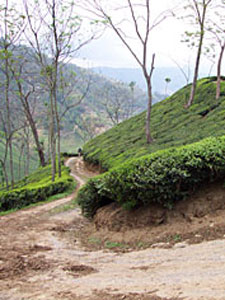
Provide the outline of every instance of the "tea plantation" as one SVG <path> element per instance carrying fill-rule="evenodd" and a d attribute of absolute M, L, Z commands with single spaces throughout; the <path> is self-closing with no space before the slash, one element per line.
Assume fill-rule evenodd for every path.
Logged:
<path fill-rule="evenodd" d="M 105 169 L 109 171 L 100 176 L 90 180 L 79 192 L 78 201 L 82 208 L 84 214 L 92 218 L 98 208 L 112 202 L 116 202 L 128 209 L 150 204 L 155 202 L 169 208 L 173 207 L 176 201 L 186 198 L 203 183 L 217 180 L 225 176 L 225 81 L 222 82 L 222 92 L 219 101 L 215 99 L 216 84 L 214 78 L 206 78 L 199 81 L 195 101 L 191 108 L 185 110 L 184 106 L 189 94 L 190 86 L 186 86 L 172 96 L 153 106 L 152 115 L 152 124 L 151 128 L 154 141 L 151 145 L 146 145 L 144 132 L 145 112 L 121 124 L 87 143 L 84 148 L 84 157 L 88 162 L 99 164 Z"/>
<path fill-rule="evenodd" d="M 185 109 L 184 105 L 187 101 L 190 90 L 190 85 L 185 87 L 163 101 L 154 105 L 152 111 L 151 130 L 154 141 L 151 145 L 147 145 L 145 139 L 145 112 L 130 119 L 122 123 L 87 143 L 84 147 L 84 154 L 85 160 L 92 163 L 99 164 L 106 170 L 119 165 L 127 160 L 140 157 L 158 150 L 189 144 L 210 136 L 220 136 L 225 134 L 225 81 L 222 81 L 222 90 L 220 99 L 218 101 L 215 99 L 216 87 L 216 82 L 214 77 L 199 80 L 197 88 L 197 92 L 194 103 L 189 109 Z"/>
<path fill-rule="evenodd" d="M 74 190 L 75 184 L 74 180 L 69 174 L 70 172 L 68 167 L 62 166 L 62 178 L 56 178 L 55 182 L 51 182 L 51 165 L 47 165 L 46 167 L 42 168 L 41 167 L 29 176 L 18 182 L 16 184 L 14 189 L 9 191 L 5 189 L 0 189 L 0 212 L 11 210 L 19 209 L 28 205 L 39 202 L 46 201 L 50 196 L 66 192 L 70 192 Z"/>

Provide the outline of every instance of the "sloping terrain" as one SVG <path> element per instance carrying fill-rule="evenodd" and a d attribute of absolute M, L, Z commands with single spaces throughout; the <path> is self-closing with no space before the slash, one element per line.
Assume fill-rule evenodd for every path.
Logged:
<path fill-rule="evenodd" d="M 225 231 L 224 211 L 217 212 L 216 217 L 208 214 L 203 217 L 197 216 L 180 227 L 176 224 L 177 231 L 173 231 L 172 242 L 168 243 L 164 240 L 154 245 L 147 245 L 151 248 L 144 249 L 145 238 L 151 238 L 154 233 L 154 228 L 146 227 L 142 230 L 132 231 L 139 239 L 134 252 L 131 244 L 124 245 L 125 240 L 129 233 L 110 232 L 102 236 L 87 235 L 86 230 L 91 225 L 86 219 L 82 217 L 78 208 L 66 211 L 60 205 L 68 203 L 74 195 L 45 205 L 17 212 L 0 218 L 0 232 L 1 236 L 0 245 L 0 300 L 44 300 L 124 300 L 202 300 L 223 300 L 225 281 L 224 275 Z M 72 158 L 69 163 L 77 180 L 82 184 L 87 178 L 96 175 L 87 170 L 81 160 Z M 221 240 L 205 241 L 208 232 L 212 232 L 211 239 L 219 238 Z M 189 234 L 184 241 L 183 234 L 189 230 Z M 116 234 L 121 241 L 116 243 Z M 163 232 L 164 227 L 157 230 Z M 205 242 L 198 244 L 193 244 L 201 241 Z M 168 247 L 172 249 L 159 249 Z"/>
<path fill-rule="evenodd" d="M 145 112 L 130 119 L 120 124 L 85 144 L 84 149 L 84 155 L 86 160 L 92 163 L 99 164 L 105 169 L 109 169 L 118 165 L 132 158 L 138 158 L 142 156 L 156 151 L 160 149 L 165 149 L 171 147 L 189 144 L 210 136 L 219 136 L 224 135 L 225 117 L 225 80 L 222 81 L 222 90 L 220 99 L 216 102 L 215 98 L 216 88 L 216 78 L 211 77 L 199 80 L 194 104 L 188 109 L 184 108 L 188 98 L 190 90 L 190 85 L 183 88 L 170 97 L 159 103 L 154 104 L 152 109 L 151 130 L 154 141 L 151 145 L 147 145 L 145 139 Z"/>

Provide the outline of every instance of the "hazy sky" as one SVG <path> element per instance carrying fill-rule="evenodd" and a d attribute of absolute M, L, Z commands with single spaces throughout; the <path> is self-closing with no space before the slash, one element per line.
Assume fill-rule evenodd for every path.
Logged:
<path fill-rule="evenodd" d="M 152 32 L 150 35 L 149 51 L 156 53 L 156 67 L 176 66 L 173 60 L 176 60 L 179 64 L 184 65 L 190 60 L 193 66 L 196 53 L 195 49 L 190 50 L 187 45 L 181 42 L 184 31 L 188 28 L 184 21 L 178 20 L 174 18 L 169 18 Z M 120 67 L 138 67 L 138 66 L 134 59 L 126 48 L 122 44 L 116 35 L 111 30 L 107 30 L 101 38 L 92 42 L 83 48 L 80 52 L 79 58 L 74 61 L 82 66 L 86 65 L 89 67 L 99 66 Z M 152 2 L 154 6 L 154 13 L 157 14 L 163 9 L 170 7 L 175 7 L 180 0 L 153 0 Z M 205 71 L 209 70 L 211 63 L 203 57 L 202 60 L 202 67 Z M 132 41 L 135 48 L 135 41 Z"/>
<path fill-rule="evenodd" d="M 115 67 L 138 67 L 134 59 L 113 31 L 108 28 L 101 38 L 92 42 L 81 50 L 80 57 L 77 61 L 83 63 L 82 58 L 85 58 L 86 62 L 94 66 L 101 65 Z M 167 65 L 171 65 L 171 60 L 169 57 L 182 59 L 184 57 L 184 53 L 188 53 L 186 46 L 180 43 L 181 35 L 184 31 L 184 25 L 173 18 L 169 18 L 161 25 L 152 31 L 150 35 L 150 39 L 149 48 L 151 52 L 156 52 L 157 58 L 157 64 L 162 66 Z M 178 0 L 153 0 L 152 2 L 154 6 L 154 14 L 158 15 L 163 6 L 163 10 L 170 5 L 170 7 L 174 7 Z M 130 33 L 132 30 L 132 25 L 127 24 L 126 32 Z M 135 40 L 129 40 L 136 49 L 139 47 L 135 44 Z"/>

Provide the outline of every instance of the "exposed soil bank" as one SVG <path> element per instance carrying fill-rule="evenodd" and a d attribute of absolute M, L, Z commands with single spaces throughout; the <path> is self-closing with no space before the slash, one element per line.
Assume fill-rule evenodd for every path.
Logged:
<path fill-rule="evenodd" d="M 176 243 L 186 240 L 189 244 L 202 242 L 204 240 L 211 240 L 220 238 L 224 238 L 225 230 L 225 188 L 223 182 L 216 182 L 203 187 L 189 199 L 180 202 L 171 210 L 166 209 L 161 206 L 156 204 L 149 207 L 143 207 L 130 211 L 126 211 L 114 203 L 99 209 L 94 218 L 94 225 L 90 225 L 88 229 L 96 239 L 109 239 L 115 242 L 127 244 L 133 247 L 148 247 L 156 243 L 167 243 L 160 246 L 169 248 Z"/>

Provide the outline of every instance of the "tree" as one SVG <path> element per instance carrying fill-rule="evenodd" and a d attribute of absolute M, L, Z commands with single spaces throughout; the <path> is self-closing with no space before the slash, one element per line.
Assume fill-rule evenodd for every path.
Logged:
<path fill-rule="evenodd" d="M 75 5 L 74 1 L 52 0 L 35 0 L 32 9 L 29 1 L 24 0 L 24 4 L 28 23 L 29 32 L 26 32 L 26 37 L 29 44 L 35 52 L 37 61 L 41 68 L 41 74 L 46 84 L 49 96 L 49 134 L 51 154 L 52 170 L 52 181 L 55 181 L 56 167 L 56 140 L 57 142 L 58 166 L 58 170 L 59 178 L 61 175 L 61 168 L 60 145 L 61 139 L 60 122 L 60 118 L 58 110 L 57 98 L 59 82 L 61 66 L 70 59 L 72 54 L 76 53 L 80 48 L 92 40 L 95 36 L 93 32 L 86 33 L 86 36 L 83 35 L 82 29 L 82 20 L 79 16 L 75 14 Z"/>
<path fill-rule="evenodd" d="M 95 117 L 91 115 L 87 116 L 89 115 L 82 116 L 84 115 L 78 115 L 77 119 L 75 121 L 75 130 L 78 134 L 80 138 L 81 138 L 83 142 L 87 142 L 89 140 L 94 138 L 97 134 L 101 133 L 105 126 L 99 123 L 99 119 L 95 116 Z"/>
<path fill-rule="evenodd" d="M 1 186 L 4 187 L 5 180 L 3 172 L 2 164 L 1 163 L 1 159 L 0 162 L 0 178 Z"/>
<path fill-rule="evenodd" d="M 36 123 L 34 116 L 35 116 L 35 111 L 37 99 L 37 94 L 41 93 L 38 83 L 37 74 L 37 70 L 34 70 L 34 63 L 32 59 L 28 60 L 28 56 L 31 54 L 25 47 L 21 48 L 18 47 L 17 52 L 19 52 L 18 55 L 14 52 L 14 63 L 10 67 L 11 72 L 16 85 L 14 89 L 14 93 L 15 93 L 22 106 L 23 112 L 27 120 L 31 130 L 34 140 L 39 158 L 40 164 L 43 168 L 46 165 L 43 146 L 40 141 L 40 140 Z"/>
<path fill-rule="evenodd" d="M 210 34 L 213 40 L 212 48 L 213 46 L 213 48 L 217 46 L 219 47 L 219 52 L 217 64 L 217 80 L 216 97 L 217 101 L 219 99 L 221 91 L 221 68 L 225 47 L 225 3 L 223 0 L 221 4 L 222 5 L 218 5 L 211 16 L 209 22 L 209 24 L 206 29 Z"/>
<path fill-rule="evenodd" d="M 9 188 L 9 181 L 6 163 L 7 165 L 8 147 L 9 141 L 8 134 L 6 126 L 5 118 L 4 117 L 3 111 L 1 108 L 0 113 L 0 119 L 1 123 L 0 124 L 2 124 L 0 134 L 0 142 L 3 146 L 4 150 L 4 154 L 2 154 L 2 158 L 0 160 L 1 168 L 4 180 L 4 181 L 6 184 L 7 191 Z"/>
<path fill-rule="evenodd" d="M 148 144 L 153 141 L 150 129 L 150 123 L 152 103 L 152 83 L 151 81 L 155 66 L 155 54 L 150 52 L 150 35 L 151 31 L 165 20 L 168 16 L 172 15 L 172 11 L 167 11 L 160 14 L 154 19 L 152 19 L 151 14 L 150 0 L 144 0 L 140 1 L 130 0 L 123 1 L 123 5 L 122 3 L 113 8 L 117 13 L 114 15 L 107 11 L 107 5 L 99 0 L 85 0 L 85 9 L 92 13 L 103 23 L 111 28 L 116 34 L 141 68 L 146 83 L 148 100 L 146 119 L 146 140 Z M 116 15 L 123 10 L 124 12 L 125 10 L 123 19 L 116 20 Z M 134 38 L 135 36 L 136 42 L 140 45 L 138 49 L 132 44 L 130 37 Z M 131 29 L 130 23 L 132 27 Z"/>
<path fill-rule="evenodd" d="M 166 84 L 165 89 L 165 95 L 167 95 L 168 84 L 171 82 L 171 78 L 167 77 L 165 79 Z"/>
<path fill-rule="evenodd" d="M 198 76 L 199 72 L 200 62 L 206 29 L 207 14 L 209 9 L 212 2 L 212 0 L 188 0 L 188 2 L 185 8 L 188 12 L 187 13 L 187 17 L 191 20 L 191 24 L 195 26 L 197 26 L 197 28 L 195 32 L 190 32 L 186 31 L 185 33 L 187 38 L 186 38 L 185 42 L 188 42 L 191 46 L 195 46 L 195 41 L 197 38 L 197 54 L 195 64 L 193 81 L 190 95 L 187 105 L 186 103 L 186 108 L 190 107 L 192 104 L 194 100 L 196 89 Z"/>
<path fill-rule="evenodd" d="M 15 44 L 19 39 L 24 29 L 24 17 L 18 13 L 18 12 L 15 8 L 15 3 L 5 0 L 5 4 L 0 6 L 1 20 L 0 24 L 1 42 L 0 58 L 1 62 L 1 68 L 3 72 L 4 80 L 4 88 L 5 116 L 4 120 L 6 125 L 4 128 L 6 141 L 5 146 L 7 149 L 5 149 L 5 160 L 7 160 L 8 150 L 9 149 L 9 159 L 11 183 L 11 187 L 14 188 L 14 177 L 13 154 L 13 145 L 12 141 L 13 133 L 11 121 L 10 96 L 10 86 L 12 79 L 10 71 L 10 66 L 12 63 L 12 51 Z"/>
<path fill-rule="evenodd" d="M 107 117 L 112 125 L 116 125 L 125 120 L 129 118 L 133 114 L 134 108 L 133 101 L 134 97 L 133 92 L 134 94 L 134 85 L 128 86 L 124 83 L 120 82 L 111 83 L 105 82 L 104 86 L 99 89 L 97 93 L 99 96 L 103 98 L 101 102 L 101 104 Z"/>
<path fill-rule="evenodd" d="M 4 105 L 0 105 L 0 142 L 3 146 L 4 152 L 1 153 L 1 157 L 0 162 L 2 168 L 4 179 L 6 186 L 7 190 L 9 189 L 10 185 L 10 180 L 12 181 L 11 173 L 10 171 L 8 175 L 8 166 L 9 164 L 9 171 L 10 169 L 10 160 L 8 164 L 8 158 L 9 146 L 10 140 L 12 145 L 13 145 L 13 139 L 18 132 L 23 129 L 24 125 L 22 121 L 21 123 L 20 111 L 16 101 L 12 101 L 11 105 L 10 106 L 10 110 L 13 114 L 14 118 L 11 118 L 10 123 L 10 135 L 8 135 L 7 118 L 8 117 Z M 12 182 L 11 184 L 11 188 L 13 188 Z"/>

